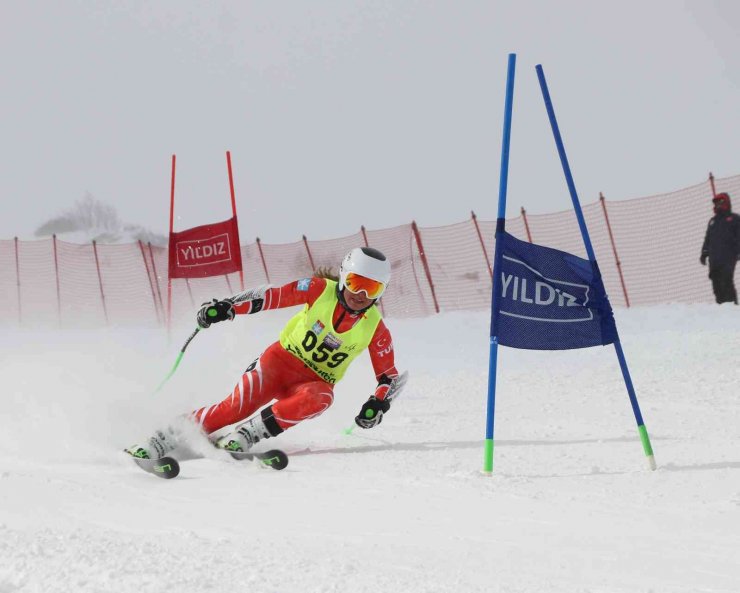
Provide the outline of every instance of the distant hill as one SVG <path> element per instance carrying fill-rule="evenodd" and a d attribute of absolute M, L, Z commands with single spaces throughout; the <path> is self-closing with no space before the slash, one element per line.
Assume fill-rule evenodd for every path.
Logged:
<path fill-rule="evenodd" d="M 48 237 L 55 235 L 62 240 L 77 243 L 86 243 L 94 240 L 100 243 L 124 243 L 140 241 L 160 246 L 167 246 L 167 237 L 153 232 L 139 225 L 125 223 L 121 221 L 114 207 L 98 200 L 91 193 L 86 193 L 84 197 L 77 201 L 72 208 L 49 220 L 37 228 L 34 234 L 38 237 Z"/>

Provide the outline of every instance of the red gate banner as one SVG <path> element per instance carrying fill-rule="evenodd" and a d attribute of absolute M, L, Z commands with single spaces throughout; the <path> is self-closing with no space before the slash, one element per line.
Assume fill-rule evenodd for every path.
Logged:
<path fill-rule="evenodd" d="M 242 264 L 237 222 L 236 216 L 225 221 L 196 227 L 178 232 L 171 232 L 169 242 L 169 278 L 199 278 L 226 274 L 242 271 Z"/>

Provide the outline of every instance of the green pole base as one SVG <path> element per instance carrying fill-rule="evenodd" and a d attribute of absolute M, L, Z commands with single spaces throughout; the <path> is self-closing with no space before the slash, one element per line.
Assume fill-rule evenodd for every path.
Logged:
<path fill-rule="evenodd" d="M 653 470 L 657 469 L 657 465 L 655 460 L 653 451 L 647 430 L 644 424 L 638 426 L 638 430 L 643 447 L 643 449 L 648 461 L 649 468 Z"/>
<path fill-rule="evenodd" d="M 491 475 L 493 470 L 493 461 L 494 443 L 493 439 L 486 439 L 484 443 L 484 464 L 483 468 L 482 473 L 486 475 Z"/>

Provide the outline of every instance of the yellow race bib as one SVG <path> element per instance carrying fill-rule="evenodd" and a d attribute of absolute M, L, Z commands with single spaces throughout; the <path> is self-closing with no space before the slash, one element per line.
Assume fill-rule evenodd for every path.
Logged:
<path fill-rule="evenodd" d="M 374 306 L 367 310 L 355 325 L 346 332 L 338 333 L 333 326 L 332 321 L 334 310 L 338 301 L 336 295 L 336 282 L 327 279 L 325 289 L 311 307 L 307 306 L 290 320 L 281 333 L 280 342 L 283 347 L 310 368 L 323 380 L 333 384 L 341 379 L 352 360 L 367 348 L 382 318 L 378 309 Z"/>

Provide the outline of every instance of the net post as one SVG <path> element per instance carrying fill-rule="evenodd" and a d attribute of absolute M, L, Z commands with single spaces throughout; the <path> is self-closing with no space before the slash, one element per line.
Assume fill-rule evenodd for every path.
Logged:
<path fill-rule="evenodd" d="M 314 273 L 316 269 L 308 243 L 306 235 L 305 234 L 301 236 L 306 250 L 311 268 L 312 274 Z"/>
<path fill-rule="evenodd" d="M 151 242 L 148 242 L 147 245 L 152 268 L 154 284 L 155 285 L 160 309 L 162 317 L 162 321 L 164 322 L 165 313 L 165 309 L 163 301 L 160 287 L 159 283 L 159 279 L 156 268 L 155 260 L 153 255 L 153 251 L 152 247 Z M 155 307 L 156 309 L 156 302 Z"/>
<path fill-rule="evenodd" d="M 58 320 L 59 326 L 62 327 L 61 308 L 60 280 L 58 261 L 58 257 L 57 240 L 56 234 L 53 234 L 53 253 L 55 269 L 56 288 L 57 298 Z"/>
<path fill-rule="evenodd" d="M 138 242 L 140 249 L 145 268 L 145 272 L 150 285 L 151 292 L 154 306 L 155 316 L 158 322 L 160 322 L 160 318 L 159 309 L 157 303 L 154 286 L 152 280 L 152 275 L 150 274 L 149 267 L 146 257 L 145 251 L 143 246 L 143 242 L 139 238 Z M 155 277 L 156 280 L 156 274 Z"/>
<path fill-rule="evenodd" d="M 523 206 L 522 208 L 521 206 L 521 215 L 523 219 L 524 224 L 529 244 L 530 243 L 532 243 L 532 236 L 530 230 L 526 213 L 526 211 Z"/>
<path fill-rule="evenodd" d="M 256 239 L 256 244 L 257 244 L 261 260 L 265 274 L 266 279 L 268 284 L 270 284 L 270 281 L 268 269 L 266 265 L 266 262 L 262 248 L 260 239 L 258 236 Z"/>
<path fill-rule="evenodd" d="M 631 307 L 623 275 L 623 273 L 614 238 L 608 215 L 605 198 L 601 191 L 599 194 L 602 207 L 613 252 L 614 257 L 620 280 L 627 308 Z"/>
<path fill-rule="evenodd" d="M 107 308 L 105 298 L 100 267 L 98 255 L 97 248 L 96 240 L 92 240 L 92 244 L 97 273 L 99 284 L 102 305 L 106 322 L 106 326 L 109 325 L 109 320 Z"/>
<path fill-rule="evenodd" d="M 475 212 L 471 210 L 471 217 L 473 221 L 478 238 L 480 242 L 486 263 L 487 268 L 489 272 L 489 275 L 492 279 L 493 275 L 492 268 L 489 257 L 486 250 L 484 240 L 482 236 Z"/>
<path fill-rule="evenodd" d="M 435 308 L 435 312 L 439 313 L 440 311 L 430 270 L 421 238 L 421 234 L 415 221 L 412 221 L 412 230 L 414 234 L 422 263 L 430 288 Z"/>
<path fill-rule="evenodd" d="M 15 257 L 16 270 L 17 288 L 18 310 L 18 318 L 19 326 L 22 326 L 22 310 L 21 287 L 20 275 L 19 256 L 19 245 L 18 236 L 14 237 Z"/>

